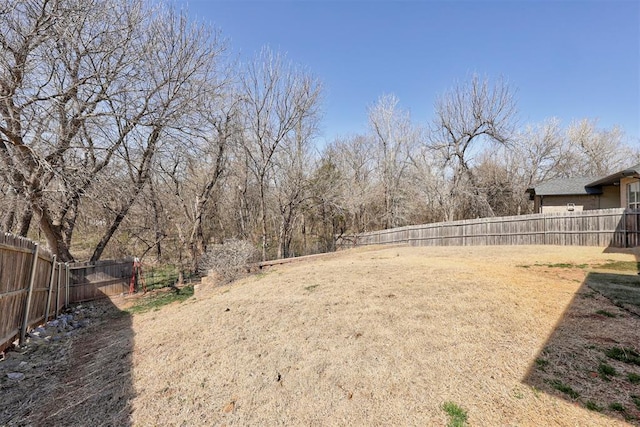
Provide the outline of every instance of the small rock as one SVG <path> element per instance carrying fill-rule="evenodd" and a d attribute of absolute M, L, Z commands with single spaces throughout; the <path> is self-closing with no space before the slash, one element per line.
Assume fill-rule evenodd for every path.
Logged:
<path fill-rule="evenodd" d="M 18 365 L 19 368 L 23 368 L 27 366 L 29 364 L 25 361 L 21 361 Z"/>
<path fill-rule="evenodd" d="M 25 378 L 25 376 L 23 373 L 15 372 L 9 372 L 11 373 L 7 373 L 7 377 L 12 380 L 16 380 L 19 381 Z"/>

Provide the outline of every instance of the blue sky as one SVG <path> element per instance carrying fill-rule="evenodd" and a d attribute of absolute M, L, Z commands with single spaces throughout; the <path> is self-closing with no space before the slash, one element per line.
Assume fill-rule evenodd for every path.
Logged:
<path fill-rule="evenodd" d="M 365 132 L 367 125 L 367 108 L 384 93 L 394 93 L 399 99 L 402 107 L 410 111 L 414 122 L 428 122 L 433 116 L 433 105 L 438 95 L 475 73 L 493 80 L 503 77 L 516 92 L 521 124 L 540 122 L 556 116 L 567 126 L 574 119 L 595 118 L 604 129 L 619 124 L 634 144 L 640 144 L 640 1 L 285 1 L 235 1 L 177 0 L 187 7 L 191 15 L 214 25 L 229 42 L 230 49 L 242 59 L 249 59 L 265 45 L 286 54 L 289 60 L 306 67 L 323 82 L 324 91 L 321 141 L 331 141 L 338 135 Z"/>

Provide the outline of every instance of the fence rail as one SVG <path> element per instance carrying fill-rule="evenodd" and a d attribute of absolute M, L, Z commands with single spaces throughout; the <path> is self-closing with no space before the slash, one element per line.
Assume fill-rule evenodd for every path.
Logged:
<path fill-rule="evenodd" d="M 0 351 L 5 349 L 16 338 L 24 339 L 27 329 L 56 316 L 67 302 L 66 298 L 67 274 L 65 265 L 56 262 L 55 257 L 30 240 L 8 234 L 0 234 Z"/>
<path fill-rule="evenodd" d="M 24 341 L 28 328 L 41 324 L 58 315 L 64 307 L 72 303 L 86 301 L 119 294 L 129 291 L 129 283 L 132 273 L 132 264 L 131 260 L 98 262 L 94 264 L 82 263 L 69 264 L 56 262 L 56 258 L 33 241 L 3 232 L 0 236 L 0 351 L 4 350 L 15 340 Z"/>
<path fill-rule="evenodd" d="M 129 285 L 132 274 L 133 260 L 126 259 L 117 261 L 111 260 L 94 263 L 74 263 L 69 266 L 70 274 L 70 281 L 69 290 L 71 302 L 79 302 L 88 301 L 129 292 Z"/>
<path fill-rule="evenodd" d="M 339 243 L 340 247 L 381 244 L 397 244 L 402 243 L 417 246 L 533 245 L 564 245 L 614 247 L 634 247 L 640 245 L 640 211 L 631 211 L 620 208 L 578 212 L 552 213 L 475 219 L 408 226 L 343 237 Z"/>

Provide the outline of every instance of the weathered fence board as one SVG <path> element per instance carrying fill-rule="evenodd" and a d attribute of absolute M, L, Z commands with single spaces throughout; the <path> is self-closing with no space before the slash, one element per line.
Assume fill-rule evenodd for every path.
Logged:
<path fill-rule="evenodd" d="M 0 237 L 0 351 L 7 347 L 13 340 L 17 338 L 30 327 L 42 323 L 45 319 L 47 300 L 49 296 L 49 288 L 51 269 L 54 262 L 52 257 L 48 252 L 38 249 L 38 262 L 34 263 L 37 244 L 27 239 L 3 233 Z M 29 290 L 32 282 L 31 293 Z M 50 311 L 54 314 L 58 312 Z"/>
<path fill-rule="evenodd" d="M 65 264 L 55 262 L 55 258 L 46 251 L 38 248 L 38 260 L 33 268 L 34 254 L 37 244 L 27 239 L 3 233 L 0 236 L 0 351 L 4 350 L 17 338 L 24 339 L 24 334 L 29 328 L 39 325 L 56 316 L 68 304 L 101 298 L 128 292 L 130 279 L 132 272 L 132 260 L 117 261 L 105 261 L 93 264 Z M 34 285 L 29 292 L 31 281 Z"/>
<path fill-rule="evenodd" d="M 129 292 L 129 285 L 132 274 L 133 260 L 123 260 L 121 261 L 106 261 L 93 264 L 82 263 L 72 264 L 69 266 L 70 274 L 69 297 L 71 302 L 82 302 Z"/>
<path fill-rule="evenodd" d="M 613 247 L 631 247 L 640 246 L 640 211 L 632 211 L 619 208 L 590 211 L 527 215 L 476 219 L 408 226 L 359 234 L 354 236 L 345 236 L 338 245 L 344 247 L 364 245 L 405 243 L 416 246 L 465 246 L 496 245 L 563 245 Z"/>

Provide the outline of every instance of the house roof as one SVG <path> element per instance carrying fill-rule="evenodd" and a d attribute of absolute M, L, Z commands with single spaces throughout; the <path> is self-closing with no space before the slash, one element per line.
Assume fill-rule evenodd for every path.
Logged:
<path fill-rule="evenodd" d="M 593 186 L 612 185 L 616 182 L 619 182 L 620 179 L 626 177 L 640 177 L 640 163 L 629 168 L 619 172 L 610 175 L 599 179 L 589 183 L 588 186 Z"/>
<path fill-rule="evenodd" d="M 526 192 L 535 195 L 545 196 L 576 195 L 595 195 L 602 194 L 602 186 L 613 185 L 622 178 L 627 177 L 633 177 L 640 178 L 640 163 L 631 167 L 613 174 L 603 177 L 592 177 L 562 178 L 549 180 L 536 185 L 527 189 Z"/>
<path fill-rule="evenodd" d="M 578 178 L 566 178 L 554 179 L 543 182 L 533 187 L 527 189 L 527 192 L 542 196 L 561 195 L 587 195 L 602 194 L 601 188 L 594 188 L 589 185 L 593 182 L 599 179 L 596 177 L 580 177 Z"/>

